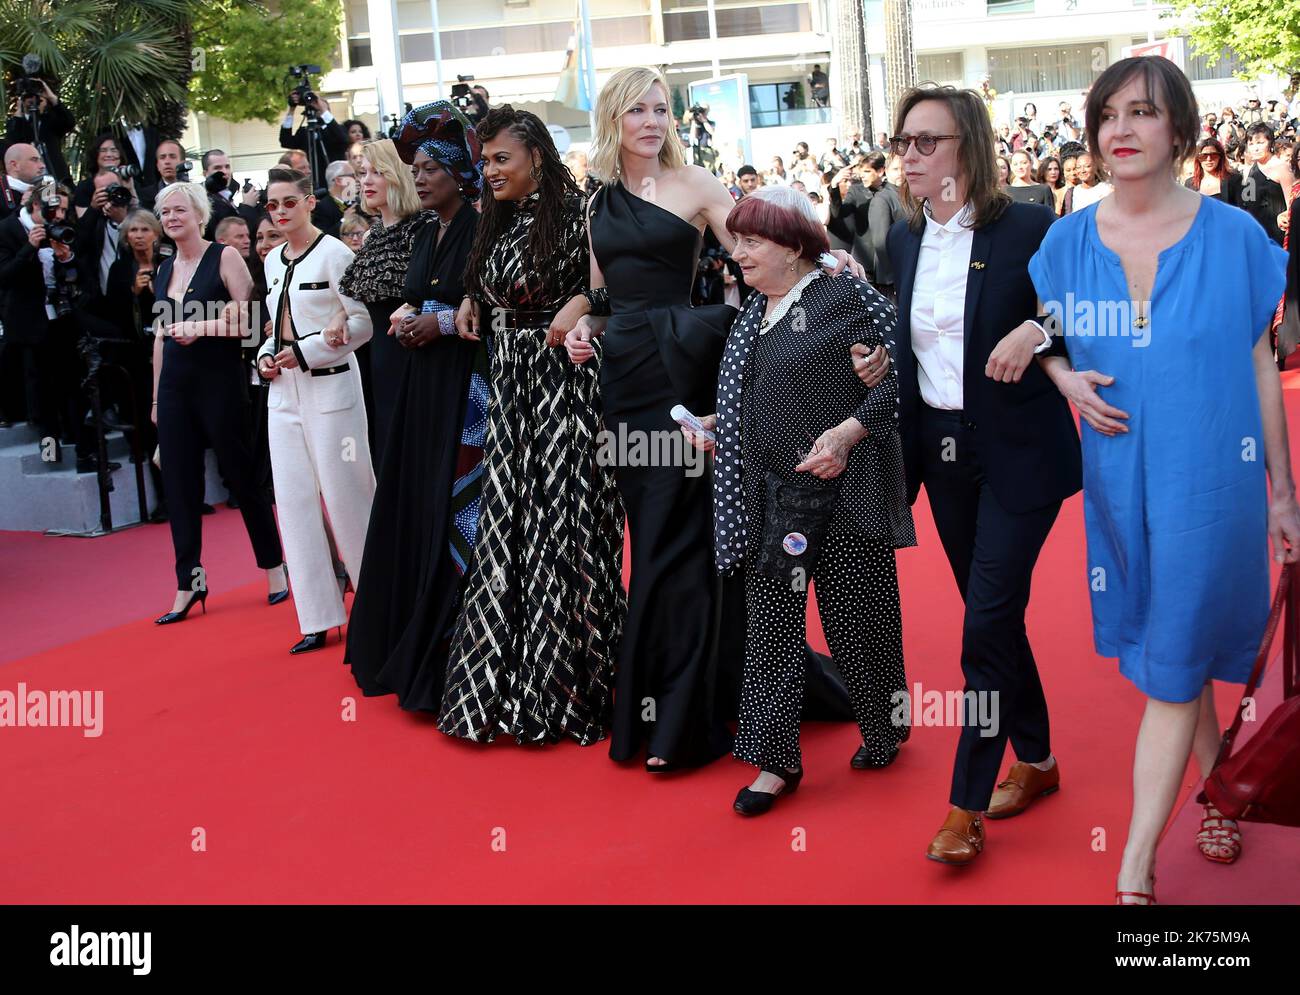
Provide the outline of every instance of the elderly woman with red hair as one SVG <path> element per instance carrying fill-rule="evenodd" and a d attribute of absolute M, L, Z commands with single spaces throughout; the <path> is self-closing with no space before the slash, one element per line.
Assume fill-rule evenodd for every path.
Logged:
<path fill-rule="evenodd" d="M 817 265 L 828 239 L 808 199 L 787 188 L 771 188 L 746 196 L 727 218 L 727 229 L 738 241 L 732 253 L 753 292 L 731 328 L 719 375 L 716 413 L 701 420 L 716 436 L 716 443 L 699 432 L 686 432 L 698 449 L 716 449 L 714 499 L 716 564 L 720 573 L 744 570 L 748 616 L 739 723 L 733 755 L 761 769 L 756 781 L 739 793 L 733 808 L 744 816 L 768 812 L 778 795 L 794 793 L 803 777 L 798 723 L 804 694 L 804 641 L 808 581 L 817 583 L 819 613 L 833 660 L 846 685 L 863 740 L 853 767 L 884 767 L 893 761 L 908 727 L 890 720 L 905 688 L 895 550 L 916 542 L 904 485 L 901 443 L 897 427 L 897 380 L 892 370 L 872 388 L 865 387 L 843 355 L 855 343 L 874 348 L 892 338 L 896 317 L 893 305 L 864 281 L 849 275 L 829 276 Z"/>

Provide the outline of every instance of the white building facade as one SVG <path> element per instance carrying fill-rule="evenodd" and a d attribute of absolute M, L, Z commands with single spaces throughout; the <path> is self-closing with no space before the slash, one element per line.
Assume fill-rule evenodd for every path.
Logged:
<path fill-rule="evenodd" d="M 689 103 L 688 85 L 721 74 L 744 73 L 748 76 L 752 158 L 763 169 L 775 154 L 788 160 L 795 141 L 806 141 L 817 155 L 828 137 L 842 137 L 865 123 L 839 121 L 834 111 L 814 108 L 807 80 L 815 65 L 830 73 L 835 47 L 835 4 L 843 0 L 713 0 L 713 33 L 707 0 L 589 0 L 597 87 L 623 66 L 661 66 L 670 84 L 678 120 Z M 1082 112 L 1082 93 L 1105 66 L 1121 57 L 1123 47 L 1165 37 L 1167 26 L 1145 0 L 914 0 L 914 41 L 920 79 L 977 87 L 986 74 L 999 96 L 994 108 L 1000 120 L 1010 121 L 1031 101 L 1042 119 L 1054 116 L 1061 99 Z M 577 0 L 437 0 L 444 92 L 463 74 L 488 88 L 493 104 L 512 103 L 566 128 L 578 148 L 590 140 L 588 115 L 553 100 L 577 14 Z M 384 25 L 396 23 L 403 100 L 418 106 L 439 97 L 429 0 L 347 0 L 337 65 L 319 86 L 339 119 L 358 117 L 374 130 L 379 122 L 378 78 L 394 45 Z M 231 152 L 238 174 L 262 172 L 280 156 L 275 127 L 256 122 L 234 124 L 204 117 L 195 121 L 186 141 Z M 1262 81 L 1256 88 L 1231 77 L 1236 62 L 1223 58 L 1212 68 L 1187 45 L 1186 68 L 1205 110 L 1239 102 L 1253 89 L 1266 100 L 1280 89 L 1279 80 Z M 872 79 L 874 132 L 892 130 L 883 99 L 883 1 L 864 0 Z"/>

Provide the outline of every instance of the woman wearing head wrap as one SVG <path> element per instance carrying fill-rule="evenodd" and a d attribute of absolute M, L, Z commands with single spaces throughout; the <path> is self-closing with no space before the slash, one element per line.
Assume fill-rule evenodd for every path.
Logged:
<path fill-rule="evenodd" d="M 457 337 L 453 311 L 464 295 L 463 275 L 479 219 L 473 205 L 481 190 L 480 143 L 470 122 L 446 100 L 408 112 L 395 143 L 400 160 L 410 164 L 422 210 L 435 212 L 439 223 L 426 225 L 415 237 L 400 306 L 386 329 L 407 355 L 393 401 L 394 415 L 381 468 L 347 640 L 347 658 L 359 687 L 368 695 L 395 693 L 403 709 L 437 710 L 442 695 L 450 632 L 457 618 L 463 582 L 475 535 L 488 387 L 488 362 L 484 345 Z"/>

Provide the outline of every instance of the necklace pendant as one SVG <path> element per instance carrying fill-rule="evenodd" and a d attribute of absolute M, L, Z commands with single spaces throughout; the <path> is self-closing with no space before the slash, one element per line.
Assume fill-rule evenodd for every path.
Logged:
<path fill-rule="evenodd" d="M 1146 328 L 1149 324 L 1149 318 L 1145 316 L 1139 316 L 1134 321 L 1134 326 L 1140 329 Z"/>

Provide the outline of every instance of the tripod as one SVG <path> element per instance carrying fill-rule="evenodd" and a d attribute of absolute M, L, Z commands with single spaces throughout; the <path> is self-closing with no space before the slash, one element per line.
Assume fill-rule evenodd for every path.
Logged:
<path fill-rule="evenodd" d="M 19 98 L 21 115 L 27 122 L 31 130 L 33 138 L 32 144 L 35 146 L 45 165 L 46 174 L 62 181 L 62 178 L 55 175 L 54 168 L 49 158 L 47 148 L 39 126 L 39 102 L 41 98 L 36 95 L 27 95 Z"/>
<path fill-rule="evenodd" d="M 323 196 L 326 170 L 329 164 L 329 159 L 322 133 L 323 126 L 318 110 L 310 104 L 304 104 L 305 121 L 303 126 L 306 130 L 306 153 L 312 176 L 313 189 L 317 196 Z"/>

